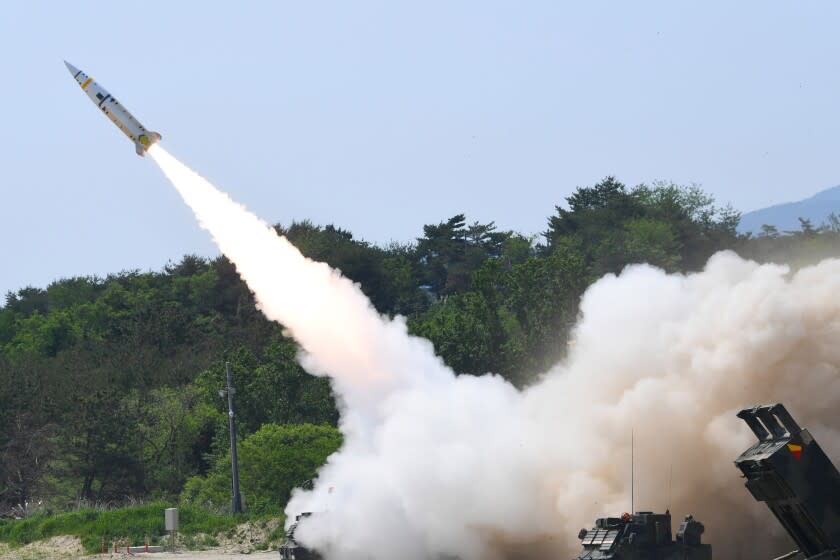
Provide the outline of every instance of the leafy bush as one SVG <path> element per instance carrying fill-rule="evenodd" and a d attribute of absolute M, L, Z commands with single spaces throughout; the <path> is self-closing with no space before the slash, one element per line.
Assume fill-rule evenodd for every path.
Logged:
<path fill-rule="evenodd" d="M 343 442 L 340 433 L 333 426 L 305 424 L 289 425 L 266 424 L 254 433 L 242 440 L 238 448 L 240 481 L 240 490 L 250 511 L 257 513 L 282 511 L 291 494 L 291 490 L 315 476 L 318 468 L 324 464 L 328 456 L 337 450 Z M 221 456 L 207 477 L 193 477 L 188 480 L 182 495 L 183 502 L 217 511 L 224 511 L 230 507 L 231 495 L 231 466 L 230 453 Z"/>

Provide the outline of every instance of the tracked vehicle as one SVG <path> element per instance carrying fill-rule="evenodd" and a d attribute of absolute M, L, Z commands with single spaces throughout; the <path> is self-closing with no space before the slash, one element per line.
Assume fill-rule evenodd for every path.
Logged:
<path fill-rule="evenodd" d="M 756 500 L 764 502 L 799 547 L 775 560 L 819 560 L 840 559 L 840 473 L 808 431 L 800 427 L 781 403 L 746 408 L 736 415 L 744 420 L 759 440 L 736 459 L 735 464 L 745 477 L 745 486 Z M 702 543 L 703 524 L 689 515 L 680 524 L 673 539 L 670 511 L 663 514 L 644 512 L 597 519 L 593 528 L 581 530 L 578 536 L 583 546 L 577 560 L 712 560 L 712 545 Z M 320 555 L 299 545 L 293 538 L 298 521 L 312 513 L 302 513 L 288 530 L 286 543 L 279 549 L 283 560 L 322 560 Z"/>
<path fill-rule="evenodd" d="M 663 515 L 650 512 L 638 512 L 633 515 L 626 513 L 620 517 L 597 518 L 594 528 L 588 530 L 582 529 L 578 536 L 584 549 L 576 558 L 584 560 L 711 560 L 712 554 L 711 545 L 701 543 L 701 536 L 704 531 L 704 525 L 688 515 L 680 525 L 676 534 L 676 539 L 672 539 L 670 511 L 666 511 Z"/>
<path fill-rule="evenodd" d="M 746 408 L 736 415 L 746 423 L 759 440 L 736 459 L 735 465 L 744 475 L 746 488 L 757 501 L 765 502 L 773 514 L 797 545 L 797 549 L 775 560 L 819 560 L 840 559 L 840 473 L 807 429 L 802 429 L 781 403 Z M 579 533 L 583 550 L 578 556 L 578 560 L 678 560 L 711 560 L 711 547 L 700 542 L 704 526 L 689 515 L 678 528 L 675 541 L 671 541 L 671 518 L 668 511 L 663 515 L 640 511 L 634 515 L 625 514 L 620 518 L 599 518 L 593 529 Z"/>

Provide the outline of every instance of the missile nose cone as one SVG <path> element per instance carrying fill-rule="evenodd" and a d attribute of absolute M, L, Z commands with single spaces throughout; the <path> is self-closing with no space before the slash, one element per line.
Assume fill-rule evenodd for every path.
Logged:
<path fill-rule="evenodd" d="M 64 61 L 65 64 L 69 71 L 71 75 L 75 77 L 79 72 L 79 70 L 67 61 Z"/>

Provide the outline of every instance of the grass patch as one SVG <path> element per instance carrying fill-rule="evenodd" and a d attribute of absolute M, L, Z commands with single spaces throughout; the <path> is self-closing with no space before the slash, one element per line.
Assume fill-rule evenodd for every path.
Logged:
<path fill-rule="evenodd" d="M 147 535 L 151 544 L 159 544 L 166 535 L 164 524 L 164 509 L 174 505 L 161 502 L 103 511 L 86 509 L 55 515 L 38 514 L 25 519 L 15 520 L 0 520 L 0 541 L 18 546 L 60 535 L 78 536 L 87 553 L 99 553 L 101 538 L 105 541 L 107 547 L 115 540 L 129 541 L 133 545 L 141 545 Z M 233 529 L 238 524 L 255 519 L 246 514 L 239 516 L 221 515 L 191 506 L 179 507 L 180 527 L 179 534 L 188 542 L 192 541 L 200 547 L 211 545 L 213 537 L 194 538 L 198 534 L 212 535 Z"/>
<path fill-rule="evenodd" d="M 182 541 L 183 546 L 189 550 L 204 550 L 210 548 L 217 547 L 219 544 L 218 540 L 213 536 L 206 534 L 200 533 L 196 535 L 189 535 L 183 536 Z"/>

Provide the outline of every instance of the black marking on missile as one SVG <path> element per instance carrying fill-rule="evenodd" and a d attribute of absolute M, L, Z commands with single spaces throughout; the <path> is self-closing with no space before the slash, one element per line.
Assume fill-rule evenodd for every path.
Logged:
<path fill-rule="evenodd" d="M 104 102 L 108 100 L 111 97 L 110 94 L 108 94 L 100 101 L 99 106 L 101 108 Z"/>
<path fill-rule="evenodd" d="M 78 75 L 82 73 L 80 69 L 74 76 L 74 80 L 75 79 L 79 76 Z"/>

